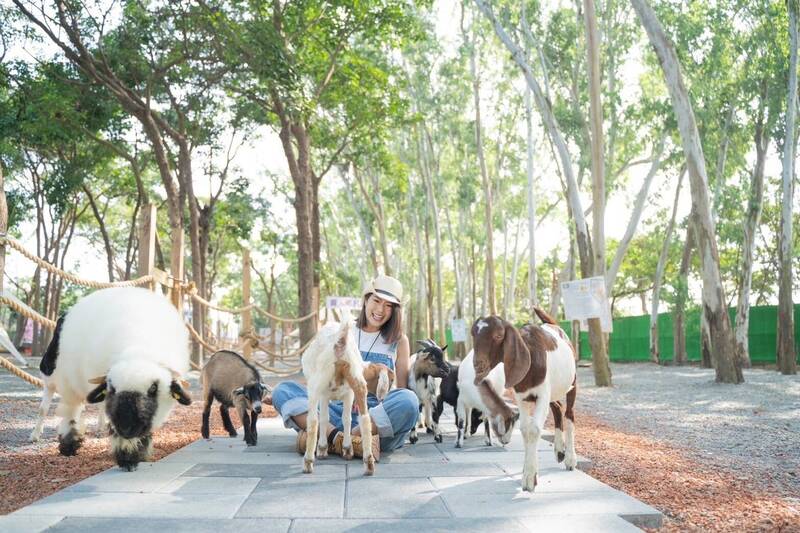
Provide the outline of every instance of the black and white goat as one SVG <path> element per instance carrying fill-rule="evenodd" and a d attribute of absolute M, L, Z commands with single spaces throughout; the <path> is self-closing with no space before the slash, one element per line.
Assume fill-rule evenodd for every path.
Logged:
<path fill-rule="evenodd" d="M 112 451 L 118 466 L 129 471 L 133 470 L 152 453 L 152 432 L 164 423 L 176 401 L 185 405 L 191 404 L 187 382 L 180 379 L 189 369 L 188 333 L 180 315 L 166 298 L 147 289 L 135 288 L 112 288 L 97 291 L 77 302 L 65 316 L 61 327 L 51 341 L 42 369 L 52 371 L 46 381 L 62 396 L 56 413 L 63 417 L 58 428 L 59 450 L 62 455 L 75 455 L 83 440 L 84 428 L 81 418 L 85 403 L 105 402 L 105 413 L 110 421 Z"/>
<path fill-rule="evenodd" d="M 428 432 L 433 433 L 435 442 L 442 442 L 441 432 L 438 428 L 438 422 L 433 420 L 434 405 L 439 391 L 439 383 L 450 371 L 450 366 L 446 360 L 444 355 L 447 345 L 440 347 L 431 338 L 418 342 L 423 348 L 411 356 L 409 382 L 413 388 L 419 400 L 420 406 L 420 415 L 419 422 L 412 430 L 409 438 L 410 444 L 418 442 L 417 426 L 424 426 Z"/>
<path fill-rule="evenodd" d="M 237 432 L 230 419 L 229 409 L 235 406 L 244 428 L 244 440 L 250 446 L 257 445 L 257 419 L 262 409 L 262 398 L 270 391 L 261 381 L 259 372 L 240 355 L 231 351 L 224 350 L 214 353 L 202 369 L 201 381 L 205 403 L 203 412 L 201 432 L 204 439 L 209 439 L 209 419 L 211 406 L 215 398 L 220 404 L 220 414 L 225 428 L 231 437 L 237 437 Z"/>
<path fill-rule="evenodd" d="M 439 421 L 444 409 L 444 404 L 446 403 L 452 406 L 455 414 L 455 422 L 457 427 L 464 427 L 464 422 L 458 411 L 459 389 L 458 378 L 460 365 L 456 363 L 445 362 L 449 369 L 447 375 L 441 379 L 439 390 L 433 410 L 433 420 L 439 434 L 438 442 L 442 441 Z M 471 413 L 471 433 L 475 432 L 480 424 L 482 413 L 476 409 Z"/>

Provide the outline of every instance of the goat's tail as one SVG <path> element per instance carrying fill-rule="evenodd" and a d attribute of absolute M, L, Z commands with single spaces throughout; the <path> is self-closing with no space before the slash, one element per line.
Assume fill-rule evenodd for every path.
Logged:
<path fill-rule="evenodd" d="M 540 308 L 534 305 L 533 309 L 535 313 L 543 323 L 550 324 L 558 326 L 558 322 L 555 321 L 550 315 Z"/>
<path fill-rule="evenodd" d="M 337 359 L 343 357 L 352 323 L 352 316 L 348 313 L 344 313 L 341 318 L 340 327 L 337 335 L 337 339 L 334 348 L 334 352 Z"/>

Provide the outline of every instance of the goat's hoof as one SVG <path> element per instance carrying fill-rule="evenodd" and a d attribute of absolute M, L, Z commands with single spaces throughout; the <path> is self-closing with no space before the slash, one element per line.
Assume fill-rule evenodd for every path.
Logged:
<path fill-rule="evenodd" d="M 410 436 L 409 439 L 410 444 L 416 444 L 417 440 L 418 442 L 418 438 L 415 434 L 414 436 Z"/>
<path fill-rule="evenodd" d="M 318 446 L 317 451 L 317 457 L 319 458 L 323 458 L 328 457 L 328 447 L 326 446 Z"/>
<path fill-rule="evenodd" d="M 571 471 L 575 469 L 577 466 L 577 458 L 574 454 L 568 454 L 565 460 L 565 465 L 567 470 Z"/>
<path fill-rule="evenodd" d="M 493 445 L 491 440 L 485 439 L 484 443 L 486 444 L 484 445 L 491 447 Z"/>
<path fill-rule="evenodd" d="M 434 432 L 432 428 L 428 427 L 426 427 L 426 433 L 429 434 L 433 434 Z"/>
<path fill-rule="evenodd" d="M 560 463 L 564 461 L 565 456 L 564 452 L 558 451 L 556 451 L 556 458 L 558 463 Z"/>
<path fill-rule="evenodd" d="M 462 444 L 460 442 L 456 442 L 455 447 L 456 448 L 462 448 Z"/>
<path fill-rule="evenodd" d="M 364 461 L 365 468 L 364 475 L 366 476 L 370 476 L 374 475 L 375 469 L 375 462 L 374 457 L 369 457 L 368 459 Z"/>
<path fill-rule="evenodd" d="M 29 438 L 29 442 L 30 442 L 34 443 L 39 441 L 40 439 L 40 435 L 36 434 L 32 434 Z"/>
<path fill-rule="evenodd" d="M 313 472 L 313 461 L 309 460 L 304 460 L 304 462 L 303 473 L 308 474 L 314 473 Z"/>
<path fill-rule="evenodd" d="M 237 437 L 238 435 L 239 434 L 235 431 L 231 432 L 229 432 L 229 436 L 233 438 L 233 437 Z"/>
<path fill-rule="evenodd" d="M 532 476 L 527 474 L 523 474 L 522 481 L 522 487 L 523 491 L 534 492 L 535 488 L 538 483 L 537 474 L 533 474 Z"/>
<path fill-rule="evenodd" d="M 434 437 L 434 441 L 437 443 L 441 443 L 443 442 L 443 438 L 441 434 L 436 434 Z"/>
<path fill-rule="evenodd" d="M 353 446 L 349 447 L 343 447 L 342 452 L 342 456 L 345 460 L 349 460 L 353 459 L 354 455 L 354 451 L 352 447 Z"/>

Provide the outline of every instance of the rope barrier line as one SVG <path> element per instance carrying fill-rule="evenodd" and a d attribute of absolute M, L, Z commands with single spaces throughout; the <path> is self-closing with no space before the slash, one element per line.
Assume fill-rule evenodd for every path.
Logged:
<path fill-rule="evenodd" d="M 4 295 L 0 295 L 0 303 L 4 304 L 13 309 L 27 318 L 31 319 L 51 329 L 55 329 L 56 325 L 56 322 L 45 317 L 18 300 Z"/>
<path fill-rule="evenodd" d="M 306 320 L 318 314 L 316 310 L 302 317 L 294 318 L 284 318 L 273 314 L 257 306 L 253 306 L 253 309 L 264 316 L 281 322 L 294 323 L 301 322 Z"/>
<path fill-rule="evenodd" d="M 10 361 L 4 357 L 0 356 L 0 365 L 8 370 L 13 374 L 27 382 L 39 388 L 44 388 L 44 382 L 40 379 L 20 369 Z"/>
<path fill-rule="evenodd" d="M 287 376 L 298 373 L 302 369 L 302 365 L 298 365 L 297 367 L 292 367 L 285 369 L 279 369 L 275 367 L 271 367 L 264 364 L 254 359 L 252 362 L 266 371 L 275 374 L 279 376 Z"/>
<path fill-rule="evenodd" d="M 51 273 L 58 275 L 67 280 L 75 284 L 95 288 L 128 287 L 133 287 L 145 285 L 154 281 L 154 275 L 143 276 L 134 280 L 121 281 L 117 282 L 99 282 L 78 277 L 59 268 L 31 253 L 15 240 L 6 236 L 7 237 L 0 237 L 0 241 L 17 251 L 25 257 Z"/>

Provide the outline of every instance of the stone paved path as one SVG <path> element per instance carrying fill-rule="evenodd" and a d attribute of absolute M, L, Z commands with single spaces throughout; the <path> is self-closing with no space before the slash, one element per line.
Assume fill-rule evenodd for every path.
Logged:
<path fill-rule="evenodd" d="M 98 530 L 120 532 L 240 531 L 279 532 L 399 531 L 450 532 L 494 531 L 517 532 L 552 530 L 562 533 L 577 531 L 639 531 L 635 526 L 660 527 L 662 515 L 655 509 L 578 471 L 569 472 L 556 463 L 551 443 L 543 441 L 539 444 L 540 482 L 534 494 L 521 493 L 519 480 L 523 462 L 522 439 L 517 431 L 509 446 L 487 448 L 479 433 L 468 440 L 464 449 L 454 449 L 454 428 L 449 420 L 443 444 L 435 444 L 430 435 L 422 434 L 419 442 L 381 457 L 374 478 L 364 478 L 361 460 L 347 462 L 335 456 L 318 461 L 313 475 L 301 474 L 302 458 L 294 452 L 294 434 L 275 419 L 259 420 L 259 446 L 248 448 L 239 437 L 197 441 L 155 463 L 143 463 L 135 473 L 112 468 L 1 518 L 0 532 L 75 531 Z"/>

